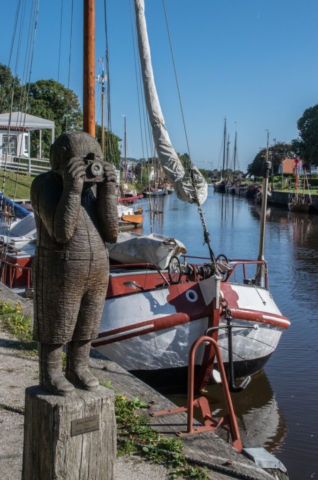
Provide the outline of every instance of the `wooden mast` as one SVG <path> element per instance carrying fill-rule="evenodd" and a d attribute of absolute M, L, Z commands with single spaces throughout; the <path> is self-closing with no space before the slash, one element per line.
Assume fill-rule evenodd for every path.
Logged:
<path fill-rule="evenodd" d="M 95 0 L 84 0 L 84 74 L 83 97 L 83 130 L 91 135 L 95 138 Z"/>

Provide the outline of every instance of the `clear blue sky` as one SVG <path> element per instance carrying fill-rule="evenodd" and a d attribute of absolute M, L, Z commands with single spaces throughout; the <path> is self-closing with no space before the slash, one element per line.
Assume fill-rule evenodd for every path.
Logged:
<path fill-rule="evenodd" d="M 266 128 L 270 133 L 270 144 L 274 140 L 288 142 L 298 135 L 296 123 L 305 109 L 318 103 L 318 0 L 165 0 L 179 81 L 192 159 L 200 168 L 220 167 L 224 116 L 227 120 L 232 153 L 236 121 L 238 133 L 238 154 L 240 168 L 245 170 L 260 148 L 266 145 Z M 132 0 L 107 0 L 110 56 L 112 123 L 114 133 L 123 138 L 124 120 L 120 115 L 126 115 L 128 156 L 139 158 L 143 156 L 139 119 L 131 20 Z M 146 11 L 155 77 L 163 112 L 173 145 L 178 152 L 183 153 L 187 151 L 163 12 L 162 0 L 146 0 Z M 58 70 L 61 0 L 41 0 L 32 77 L 32 81 L 51 78 L 58 80 Z M 82 35 L 83 9 L 81 0 L 74 0 L 74 22 L 70 88 L 74 90 L 82 104 Z M 7 64 L 18 0 L 12 0 L 1 5 L 2 14 L 0 63 Z M 64 0 L 63 49 L 59 81 L 67 86 L 68 80 L 69 42 L 71 0 Z M 105 57 L 105 45 L 103 0 L 96 0 L 97 16 L 97 37 L 96 58 Z M 22 78 L 27 31 L 25 27 L 17 72 Z M 100 100 L 95 113 L 100 116 Z M 15 57 L 10 67 L 15 71 Z"/>

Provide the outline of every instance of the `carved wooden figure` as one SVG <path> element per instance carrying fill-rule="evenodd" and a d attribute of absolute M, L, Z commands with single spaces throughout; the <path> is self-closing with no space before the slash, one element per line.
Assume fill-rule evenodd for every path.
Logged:
<path fill-rule="evenodd" d="M 51 147 L 50 159 L 52 170 L 42 174 L 34 179 L 31 189 L 31 199 L 34 210 L 37 229 L 37 245 L 32 274 L 34 289 L 34 339 L 39 342 L 40 376 L 40 385 L 51 393 L 65 395 L 73 391 L 74 386 L 88 390 L 100 388 L 98 382 L 88 369 L 89 355 L 91 340 L 97 337 L 108 284 L 109 268 L 108 252 L 104 241 L 115 242 L 117 238 L 118 226 L 116 184 L 116 174 L 113 166 L 102 160 L 102 151 L 97 141 L 85 132 L 68 132 L 60 136 Z M 67 360 L 65 377 L 62 372 L 62 347 L 67 343 Z"/>

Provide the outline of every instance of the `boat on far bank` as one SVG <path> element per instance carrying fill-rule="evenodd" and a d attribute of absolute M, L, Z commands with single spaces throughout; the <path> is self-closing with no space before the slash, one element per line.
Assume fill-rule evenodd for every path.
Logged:
<path fill-rule="evenodd" d="M 164 196 L 167 194 L 167 190 L 164 188 L 159 188 L 151 187 L 142 191 L 144 197 L 157 197 Z"/>
<path fill-rule="evenodd" d="M 128 194 L 123 197 L 118 198 L 118 202 L 121 203 L 125 203 L 130 204 L 128 203 L 133 203 L 142 198 L 143 198 L 143 196 L 142 194 L 136 195 Z"/>

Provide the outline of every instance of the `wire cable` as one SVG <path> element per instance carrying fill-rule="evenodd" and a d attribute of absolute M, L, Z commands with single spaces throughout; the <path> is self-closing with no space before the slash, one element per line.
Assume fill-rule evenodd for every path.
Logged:
<path fill-rule="evenodd" d="M 61 55 L 62 37 L 63 16 L 64 1 L 65 0 L 61 0 L 61 4 L 60 21 L 60 30 L 59 43 L 59 47 L 58 66 L 58 83 L 60 80 L 60 71 Z"/>
<path fill-rule="evenodd" d="M 71 69 L 72 51 L 72 40 L 73 24 L 73 20 L 74 14 L 73 16 L 74 6 L 74 0 L 72 0 L 71 3 L 71 17 L 70 36 L 69 55 L 68 75 L 68 90 L 70 87 Z"/>
<path fill-rule="evenodd" d="M 162 0 L 167 30 L 170 48 L 175 77 L 177 88 L 180 106 L 183 124 L 184 130 L 187 145 L 188 153 L 191 160 L 191 158 L 190 149 L 187 132 L 183 107 L 180 90 L 178 77 L 176 67 L 174 55 L 172 46 L 172 42 L 171 38 L 170 31 L 167 14 L 166 9 L 165 0 Z"/>

